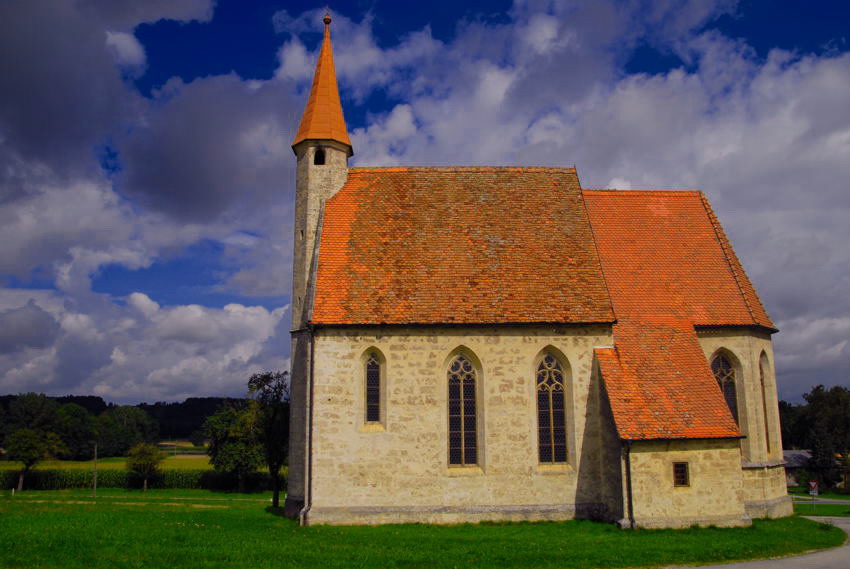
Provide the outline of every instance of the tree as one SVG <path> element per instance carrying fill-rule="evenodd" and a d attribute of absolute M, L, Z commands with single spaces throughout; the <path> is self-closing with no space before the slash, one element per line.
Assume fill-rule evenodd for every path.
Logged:
<path fill-rule="evenodd" d="M 140 442 L 156 442 L 158 428 L 154 420 L 139 408 L 131 406 L 118 406 L 107 411 L 98 418 L 99 449 L 104 456 L 122 456 L 131 448 Z"/>
<path fill-rule="evenodd" d="M 67 457 L 73 460 L 86 460 L 92 457 L 93 443 L 96 437 L 96 419 L 83 407 L 74 403 L 69 403 L 62 406 L 58 412 L 57 431 L 68 450 Z"/>
<path fill-rule="evenodd" d="M 206 435 L 202 429 L 198 429 L 189 434 L 188 440 L 195 446 L 204 446 L 206 439 Z"/>
<path fill-rule="evenodd" d="M 149 479 L 158 474 L 159 466 L 166 457 L 165 453 L 159 450 L 155 445 L 148 443 L 139 443 L 132 447 L 128 452 L 127 467 L 130 471 L 143 478 L 143 491 L 147 492 Z"/>
<path fill-rule="evenodd" d="M 818 427 L 818 423 L 823 423 L 823 430 L 829 440 L 829 445 L 835 450 L 844 454 L 850 453 L 850 390 L 837 385 L 827 390 L 823 385 L 817 385 L 808 393 L 804 395 L 806 403 L 801 420 L 806 429 L 806 433 L 810 435 L 807 445 L 811 449 L 815 442 L 811 437 Z"/>
<path fill-rule="evenodd" d="M 829 435 L 825 421 L 821 420 L 816 423 L 811 435 L 811 456 L 809 462 L 810 469 L 814 471 L 818 477 L 823 489 L 828 489 L 840 479 L 832 438 Z"/>
<path fill-rule="evenodd" d="M 54 433 L 42 433 L 32 429 L 23 428 L 17 430 L 5 438 L 4 444 L 9 460 L 21 462 L 23 467 L 19 475 L 17 490 L 22 491 L 25 476 L 39 461 L 59 455 L 65 452 L 65 448 L 60 438 Z"/>
<path fill-rule="evenodd" d="M 7 427 L 6 412 L 1 402 L 0 405 L 0 440 L 4 440 L 7 432 Z"/>
<path fill-rule="evenodd" d="M 249 394 L 253 396 L 252 404 L 256 423 L 257 437 L 263 448 L 266 463 L 273 482 L 273 507 L 278 509 L 281 484 L 280 470 L 285 465 L 288 449 L 289 419 L 289 388 L 287 372 L 266 372 L 252 375 L 248 382 Z"/>
<path fill-rule="evenodd" d="M 20 429 L 30 429 L 44 433 L 57 431 L 57 423 L 59 406 L 56 402 L 45 395 L 31 392 L 19 395 L 10 403 L 8 420 L 10 433 Z"/>
<path fill-rule="evenodd" d="M 207 452 L 210 457 L 210 462 L 216 470 L 232 474 L 237 477 L 239 491 L 244 492 L 246 475 L 257 470 L 262 465 L 263 459 L 262 447 L 258 440 L 254 419 L 249 408 L 238 408 L 232 405 L 223 405 L 215 414 L 207 418 L 205 425 L 206 435 L 210 442 Z"/>

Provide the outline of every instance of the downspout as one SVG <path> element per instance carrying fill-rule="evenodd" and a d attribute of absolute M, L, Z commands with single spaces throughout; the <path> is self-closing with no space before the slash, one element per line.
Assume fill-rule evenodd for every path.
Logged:
<path fill-rule="evenodd" d="M 631 461 L 630 457 L 631 447 L 631 441 L 627 440 L 623 440 L 623 446 L 625 463 L 626 479 L 627 505 L 627 516 L 630 529 L 635 529 L 636 525 L 635 521 L 633 505 L 633 495 L 631 471 Z"/>
<path fill-rule="evenodd" d="M 308 407 L 306 437 L 306 447 L 307 454 L 306 461 L 305 484 L 305 498 L 304 505 L 299 513 L 299 523 L 302 527 L 307 524 L 307 517 L 311 508 L 312 502 L 312 438 L 314 398 L 314 358 L 315 348 L 313 330 L 312 324 L 308 323 L 307 326 L 308 338 L 310 345 L 310 357 L 308 377 Z"/>
<path fill-rule="evenodd" d="M 314 375 L 315 347 L 314 326 L 311 322 L 319 251 L 322 235 L 325 200 L 321 200 L 320 205 L 313 251 L 307 286 L 305 292 L 304 310 L 307 314 L 304 318 L 310 346 L 310 356 L 308 378 L 308 404 L 309 408 L 307 416 L 306 443 L 307 451 L 305 475 L 305 489 L 304 506 L 299 514 L 299 525 L 306 525 L 312 504 L 312 438 L 314 403 Z"/>

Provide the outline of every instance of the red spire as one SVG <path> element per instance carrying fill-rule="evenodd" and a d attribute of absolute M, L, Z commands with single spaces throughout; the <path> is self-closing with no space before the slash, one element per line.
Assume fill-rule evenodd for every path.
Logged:
<path fill-rule="evenodd" d="M 329 28 L 331 20 L 330 16 L 327 12 L 323 20 L 325 24 L 324 38 L 316 67 L 310 94 L 298 131 L 292 143 L 293 147 L 304 140 L 332 140 L 348 146 L 350 155 L 353 152 L 344 119 L 335 72 Z"/>

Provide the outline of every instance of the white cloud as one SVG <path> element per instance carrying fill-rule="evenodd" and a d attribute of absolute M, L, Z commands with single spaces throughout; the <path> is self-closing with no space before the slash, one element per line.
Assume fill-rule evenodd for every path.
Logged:
<path fill-rule="evenodd" d="M 0 313 L 33 324 L 31 339 L 0 354 L 0 391 L 93 392 L 116 400 L 167 399 L 199 394 L 239 394 L 250 371 L 286 368 L 287 308 L 168 306 L 140 291 L 118 300 L 91 291 L 91 279 L 105 266 L 145 267 L 205 238 L 223 245 L 222 261 L 233 270 L 221 275 L 217 290 L 269 297 L 289 294 L 295 162 L 288 147 L 303 106 L 317 53 L 322 11 L 277 15 L 274 23 L 283 36 L 274 80 L 245 82 L 234 74 L 185 82 L 174 78 L 148 102 L 120 80 L 114 66 L 145 66 L 145 52 L 131 32 L 136 23 L 162 18 L 209 19 L 213 3 L 201 0 L 136 3 L 84 0 L 45 11 L 39 3 L 0 4 L 0 51 L 34 56 L 0 59 L 0 154 L 0 274 L 48 279 L 56 290 L 0 289 Z M 775 339 L 781 395 L 793 398 L 817 381 L 847 384 L 850 260 L 848 215 L 850 208 L 850 54 L 816 56 L 775 50 L 762 60 L 742 41 L 700 31 L 702 25 L 734 7 L 734 2 L 542 2 L 517 0 L 504 23 L 471 20 L 460 22 L 451 41 L 436 40 L 427 26 L 386 45 L 375 40 L 371 15 L 359 20 L 334 13 L 333 35 L 338 78 L 347 105 L 358 105 L 377 92 L 392 104 L 363 128 L 352 129 L 356 164 L 490 164 L 577 165 L 584 187 L 695 188 L 706 191 L 781 332 Z M 686 65 L 664 73 L 626 76 L 622 67 L 639 43 L 682 57 Z M 114 179 L 101 172 L 92 154 L 105 140 L 113 141 L 122 169 Z M 51 32 L 52 50 L 43 51 L 38 39 L 22 33 L 12 22 L 37 22 Z"/>
<path fill-rule="evenodd" d="M 138 67 L 144 66 L 146 62 L 145 52 L 143 47 L 132 33 L 106 31 L 106 44 L 118 64 L 123 66 Z"/>
<path fill-rule="evenodd" d="M 275 73 L 275 77 L 283 79 L 293 79 L 299 81 L 307 81 L 312 78 L 315 62 L 315 58 L 309 56 L 304 45 L 299 40 L 295 40 L 284 43 L 278 52 L 278 56 L 279 66 Z"/>

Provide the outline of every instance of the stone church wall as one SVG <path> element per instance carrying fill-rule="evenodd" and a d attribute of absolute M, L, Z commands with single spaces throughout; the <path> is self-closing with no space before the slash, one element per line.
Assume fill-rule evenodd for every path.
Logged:
<path fill-rule="evenodd" d="M 709 363 L 716 353 L 722 352 L 729 356 L 736 369 L 736 386 L 740 426 L 745 438 L 740 441 L 743 472 L 743 499 L 750 517 L 778 517 L 792 514 L 792 507 L 785 483 L 781 435 L 772 343 L 768 333 L 752 328 L 731 328 L 698 328 L 699 340 Z M 760 361 L 764 366 L 764 391 L 760 370 Z"/>
<path fill-rule="evenodd" d="M 593 348 L 612 344 L 610 326 L 446 327 L 329 328 L 316 330 L 311 505 L 307 523 L 382 523 L 415 522 L 457 523 L 493 519 L 534 520 L 588 517 L 613 518 L 621 490 L 602 487 L 619 482 L 603 475 L 603 436 L 609 447 L 620 448 L 610 430 L 614 427 L 602 415 L 598 375 L 593 373 Z M 461 349 L 477 366 L 479 458 L 477 467 L 452 467 L 448 466 L 447 401 L 447 364 Z M 535 367 L 544 349 L 549 349 L 569 368 L 566 392 L 568 464 L 542 465 L 538 463 Z M 385 363 L 383 421 L 378 425 L 365 423 L 364 357 L 368 350 L 375 349 Z"/>
<path fill-rule="evenodd" d="M 632 499 L 635 524 L 642 527 L 686 527 L 694 524 L 726 526 L 746 525 L 751 521 L 744 511 L 738 440 L 682 440 L 678 441 L 649 441 L 632 443 L 631 454 Z M 676 461 L 688 463 L 689 483 L 684 486 L 674 486 L 673 465 Z"/>

